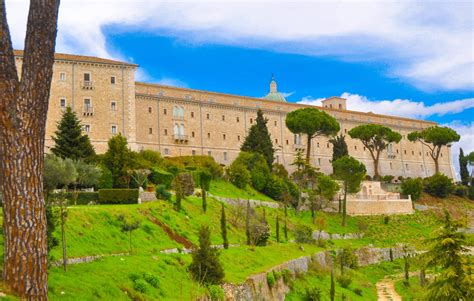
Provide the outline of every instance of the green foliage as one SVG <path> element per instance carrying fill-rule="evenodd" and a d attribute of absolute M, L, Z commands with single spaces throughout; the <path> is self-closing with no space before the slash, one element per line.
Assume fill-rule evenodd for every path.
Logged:
<path fill-rule="evenodd" d="M 96 166 L 91 164 L 87 164 L 85 161 L 80 160 L 74 162 L 75 168 L 77 172 L 77 176 L 75 182 L 80 188 L 87 188 L 94 187 L 98 185 L 101 178 L 101 169 Z"/>
<path fill-rule="evenodd" d="M 158 168 L 153 168 L 149 176 L 149 180 L 154 184 L 159 184 L 163 185 L 167 188 L 170 188 L 173 180 L 175 176 L 171 173 L 165 171 Z"/>
<path fill-rule="evenodd" d="M 237 162 L 234 161 L 230 166 L 228 170 L 228 174 L 229 180 L 232 184 L 239 188 L 244 189 L 249 183 L 250 185 L 250 173 L 247 168 L 246 166 L 241 163 Z"/>
<path fill-rule="evenodd" d="M 81 192 L 77 192 L 76 206 L 77 205 L 84 205 L 95 204 L 99 202 L 99 193 L 97 192 L 87 192 L 79 191 Z M 73 198 L 73 193 L 68 193 L 67 195 L 67 199 L 72 200 Z"/>
<path fill-rule="evenodd" d="M 302 108 L 288 113 L 285 121 L 288 128 L 292 133 L 299 134 L 303 134 L 307 135 L 308 142 L 307 149 L 306 160 L 309 164 L 310 152 L 310 143 L 311 139 L 317 136 L 335 136 L 340 129 L 340 126 L 336 119 L 325 112 L 314 108 Z"/>
<path fill-rule="evenodd" d="M 363 164 L 352 157 L 348 156 L 345 156 L 333 162 L 334 175 L 340 180 L 344 181 L 344 187 L 347 188 L 347 193 L 357 193 L 360 189 L 360 185 L 366 174 L 366 169 Z"/>
<path fill-rule="evenodd" d="M 99 204 L 136 204 L 138 200 L 139 194 L 138 189 L 99 189 Z"/>
<path fill-rule="evenodd" d="M 200 283 L 211 284 L 218 284 L 224 279 L 224 270 L 219 260 L 219 251 L 211 247 L 210 230 L 208 226 L 202 226 L 199 231 L 199 247 L 192 252 L 192 262 L 189 267 L 189 269 L 194 279 Z"/>
<path fill-rule="evenodd" d="M 159 278 L 155 275 L 149 272 L 145 272 L 143 275 L 144 280 L 148 283 L 155 288 L 158 288 L 159 284 Z"/>
<path fill-rule="evenodd" d="M 436 232 L 436 236 L 429 240 L 430 246 L 428 252 L 424 255 L 427 267 L 442 269 L 441 271 L 429 285 L 428 290 L 427 299 L 432 300 L 472 300 L 474 297 L 474 280 L 471 275 L 472 271 L 472 259 L 465 254 L 468 252 L 466 235 L 458 230 L 465 225 L 451 219 L 449 212 L 445 210 L 444 226 Z"/>
<path fill-rule="evenodd" d="M 345 273 L 344 272 L 344 268 L 347 267 L 353 269 L 359 268 L 358 267 L 358 259 L 354 252 L 352 248 L 348 247 L 345 247 L 337 253 L 336 261 L 340 267 L 341 269 L 341 274 Z"/>
<path fill-rule="evenodd" d="M 284 269 L 281 271 L 283 282 L 287 285 L 289 285 L 291 283 L 293 275 L 291 271 L 288 269 Z"/>
<path fill-rule="evenodd" d="M 100 169 L 101 170 L 100 175 L 97 186 L 100 189 L 108 189 L 113 188 L 113 179 L 112 172 L 108 169 L 105 167 L 101 166 Z"/>
<path fill-rule="evenodd" d="M 138 169 L 151 169 L 151 168 L 160 166 L 163 164 L 164 160 L 160 153 L 156 151 L 146 149 L 144 150 L 140 150 L 137 154 L 136 152 L 134 156 L 135 166 Z"/>
<path fill-rule="evenodd" d="M 275 277 L 273 273 L 274 272 L 270 272 L 266 273 L 267 286 L 268 285 L 270 289 L 275 285 L 276 281 Z"/>
<path fill-rule="evenodd" d="M 223 289 L 218 285 L 210 285 L 208 286 L 209 296 L 211 301 L 223 301 L 225 298 L 225 293 Z"/>
<path fill-rule="evenodd" d="M 267 180 L 266 186 L 264 190 L 265 194 L 273 199 L 277 200 L 281 199 L 284 192 L 288 190 L 287 182 L 283 179 L 272 174 Z"/>
<path fill-rule="evenodd" d="M 109 139 L 108 144 L 108 149 L 106 153 L 102 156 L 102 162 L 105 167 L 111 171 L 113 180 L 113 188 L 123 188 L 128 187 L 130 179 L 128 174 L 128 170 L 132 169 L 133 165 L 133 159 L 131 150 L 128 148 L 128 144 L 126 138 L 120 134 L 118 134 Z"/>
<path fill-rule="evenodd" d="M 339 184 L 333 179 L 331 177 L 324 174 L 319 174 L 317 177 L 316 189 L 316 193 L 320 196 L 328 201 L 332 201 L 332 200 L 339 190 L 340 188 Z"/>
<path fill-rule="evenodd" d="M 355 294 L 359 296 L 363 296 L 363 292 L 362 289 L 358 288 L 354 288 L 354 290 L 353 290 Z"/>
<path fill-rule="evenodd" d="M 207 191 L 210 189 L 210 185 L 212 178 L 212 174 L 209 172 L 205 170 L 201 170 L 200 172 L 199 170 L 199 182 L 197 182 L 201 188 L 203 190 Z"/>
<path fill-rule="evenodd" d="M 220 219 L 221 225 L 221 233 L 223 241 L 223 247 L 224 249 L 228 249 L 229 246 L 227 234 L 227 224 L 226 220 L 225 209 L 224 204 L 221 204 L 222 208 L 221 209 L 221 221 Z"/>
<path fill-rule="evenodd" d="M 75 182 L 77 178 L 77 173 L 74 162 L 70 158 L 63 159 L 59 157 L 52 154 L 45 155 L 43 180 L 44 182 L 43 187 L 45 191 L 51 191 L 57 188 L 63 188 L 66 186 Z"/>
<path fill-rule="evenodd" d="M 468 196 L 469 190 L 469 188 L 465 186 L 461 185 L 456 185 L 455 187 L 454 185 L 453 194 L 454 194 L 461 197 L 465 197 Z"/>
<path fill-rule="evenodd" d="M 213 157 L 209 156 L 181 156 L 177 157 L 173 157 L 165 159 L 164 165 L 169 172 L 176 174 L 183 171 L 188 170 L 206 170 L 211 173 L 213 180 L 218 179 L 222 177 L 223 173 L 223 168 L 215 161 Z"/>
<path fill-rule="evenodd" d="M 384 216 L 383 221 L 385 225 L 388 225 L 390 220 L 390 216 Z"/>
<path fill-rule="evenodd" d="M 445 175 L 440 173 L 436 173 L 436 174 L 430 177 L 423 179 L 424 187 L 425 192 L 433 196 L 443 198 L 448 196 L 452 192 L 453 188 L 453 184 L 451 179 Z"/>
<path fill-rule="evenodd" d="M 191 174 L 189 173 L 181 173 L 176 176 L 172 185 L 177 191 L 178 185 L 182 193 L 182 197 L 190 196 L 190 195 L 194 194 L 194 190 L 195 186 L 193 178 Z"/>
<path fill-rule="evenodd" d="M 321 296 L 322 292 L 320 288 L 318 287 L 313 287 L 309 288 L 306 288 L 305 299 L 307 301 L 320 301 L 322 297 Z"/>
<path fill-rule="evenodd" d="M 410 195 L 413 201 L 417 201 L 421 196 L 424 188 L 423 181 L 421 178 L 413 178 L 411 179 L 407 179 L 403 181 L 401 185 L 402 193 L 405 195 Z"/>
<path fill-rule="evenodd" d="M 461 183 L 466 186 L 468 185 L 469 181 L 468 159 L 468 157 L 463 155 L 465 154 L 464 153 L 462 148 L 460 148 L 459 159 L 460 171 Z"/>
<path fill-rule="evenodd" d="M 256 246 L 263 246 L 267 245 L 267 242 L 271 235 L 271 230 L 269 225 L 265 219 L 259 218 L 254 212 L 250 217 L 248 233 L 249 234 L 250 244 Z"/>
<path fill-rule="evenodd" d="M 95 155 L 95 152 L 88 136 L 82 132 L 82 126 L 75 112 L 69 107 L 67 107 L 62 116 L 58 124 L 58 127 L 53 138 L 55 145 L 51 150 L 54 155 L 63 158 L 68 158 L 74 160 L 92 160 Z"/>
<path fill-rule="evenodd" d="M 134 281 L 134 285 L 133 286 L 135 291 L 142 293 L 146 293 L 148 289 L 148 287 L 147 283 L 144 279 L 140 278 Z"/>
<path fill-rule="evenodd" d="M 313 237 L 312 236 L 313 231 L 311 227 L 309 225 L 305 224 L 298 224 L 295 228 L 294 230 L 295 242 L 300 243 L 313 243 L 314 241 Z"/>
<path fill-rule="evenodd" d="M 340 285 L 342 287 L 347 289 L 349 287 L 352 282 L 352 278 L 348 275 L 340 275 L 337 277 L 337 281 Z"/>
<path fill-rule="evenodd" d="M 381 181 L 385 183 L 391 183 L 391 182 L 395 177 L 392 175 L 386 175 L 381 177 Z"/>
<path fill-rule="evenodd" d="M 271 168 L 274 160 L 274 151 L 272 142 L 266 123 L 267 125 L 268 120 L 264 118 L 262 110 L 258 109 L 257 113 L 256 124 L 252 125 L 249 130 L 248 134 L 244 142 L 241 147 L 241 151 L 248 152 L 253 152 L 261 154 L 265 159 L 268 168 Z"/>
<path fill-rule="evenodd" d="M 345 136 L 341 134 L 341 135 L 335 137 L 330 139 L 329 141 L 333 146 L 333 150 L 332 161 L 334 161 L 349 154 L 348 151 L 347 143 L 345 141 Z"/>
<path fill-rule="evenodd" d="M 386 149 L 390 143 L 398 143 L 402 137 L 399 133 L 394 131 L 388 127 L 380 125 L 374 124 L 366 124 L 364 125 L 360 125 L 351 129 L 348 133 L 351 138 L 355 139 L 359 139 L 362 143 L 369 151 L 371 155 L 374 162 L 374 176 L 377 177 L 379 176 L 378 166 L 379 162 L 379 158 L 382 151 Z"/>
<path fill-rule="evenodd" d="M 171 200 L 171 194 L 167 189 L 165 185 L 158 185 L 157 187 L 156 185 L 155 192 L 156 198 L 159 199 L 167 200 L 167 201 Z"/>

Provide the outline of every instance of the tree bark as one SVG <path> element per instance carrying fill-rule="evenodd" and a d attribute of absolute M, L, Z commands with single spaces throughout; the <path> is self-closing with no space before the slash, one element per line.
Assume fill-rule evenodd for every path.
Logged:
<path fill-rule="evenodd" d="M 18 78 L 8 25 L 6 19 L 5 0 L 0 0 L 0 176 L 3 180 L 0 188 L 3 194 L 4 265 L 3 270 L 3 279 L 9 290 L 19 295 L 21 299 L 38 300 L 47 300 L 47 247 L 45 205 L 43 193 L 44 145 L 45 129 L 54 56 L 59 0 L 31 0 L 25 42 L 21 81 Z"/>
<path fill-rule="evenodd" d="M 342 226 L 346 227 L 346 211 L 347 205 L 347 182 L 344 182 L 344 191 L 343 208 L 343 213 Z"/>
<path fill-rule="evenodd" d="M 312 136 L 308 134 L 307 137 L 307 145 L 306 162 L 308 164 L 310 164 L 311 148 L 311 144 Z"/>

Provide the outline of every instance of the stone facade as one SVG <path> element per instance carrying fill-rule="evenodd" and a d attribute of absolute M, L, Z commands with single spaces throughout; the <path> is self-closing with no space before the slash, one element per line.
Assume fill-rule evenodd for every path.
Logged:
<path fill-rule="evenodd" d="M 304 107 L 306 105 L 277 101 L 153 84 L 135 82 L 135 73 L 137 65 L 93 57 L 60 54 L 56 54 L 48 117 L 46 140 L 47 147 L 51 147 L 53 135 L 62 112 L 66 106 L 70 106 L 80 117 L 98 153 L 106 151 L 108 139 L 117 133 L 122 133 L 128 140 L 131 148 L 135 150 L 148 149 L 159 151 L 165 156 L 196 155 L 211 155 L 221 164 L 228 165 L 236 158 L 248 130 L 255 122 L 257 109 L 262 109 L 268 121 L 267 125 L 276 149 L 275 160 L 290 169 L 290 164 L 298 150 L 305 150 L 306 138 L 293 135 L 285 126 L 285 117 L 288 112 Z M 380 161 L 380 173 L 406 177 L 429 176 L 434 172 L 434 164 L 425 147 L 418 143 L 409 142 L 406 137 L 409 132 L 436 125 L 433 122 L 351 111 L 346 110 L 346 100 L 338 97 L 332 97 L 323 102 L 323 107 L 318 107 L 336 118 L 341 123 L 341 133 L 345 134 L 352 128 L 360 124 L 373 123 L 389 126 L 403 135 L 402 141 L 383 154 Z M 313 139 L 311 163 L 326 173 L 331 173 L 332 146 L 326 138 Z M 359 141 L 353 140 L 347 136 L 349 153 L 367 166 L 368 174 L 373 175 L 373 165 L 369 153 Z M 453 178 L 450 148 L 445 148 L 440 157 L 440 171 Z M 22 52 L 16 51 L 18 69 L 21 68 Z"/>

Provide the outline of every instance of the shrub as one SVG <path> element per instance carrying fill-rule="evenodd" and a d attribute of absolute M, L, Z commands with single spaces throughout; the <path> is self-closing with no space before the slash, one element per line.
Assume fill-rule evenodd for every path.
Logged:
<path fill-rule="evenodd" d="M 383 221 L 385 225 L 388 225 L 390 220 L 390 217 L 388 216 L 384 216 Z"/>
<path fill-rule="evenodd" d="M 129 278 L 133 281 L 135 281 L 141 278 L 141 275 L 138 273 L 131 273 L 130 275 L 129 273 Z"/>
<path fill-rule="evenodd" d="M 281 271 L 282 278 L 284 283 L 288 285 L 291 283 L 292 277 L 292 273 L 289 269 L 285 269 Z"/>
<path fill-rule="evenodd" d="M 470 187 L 469 185 L 468 195 L 469 199 L 474 200 L 474 186 L 472 183 Z"/>
<path fill-rule="evenodd" d="M 391 183 L 391 182 L 395 177 L 392 175 L 386 175 L 382 177 L 381 180 L 383 182 L 387 183 Z"/>
<path fill-rule="evenodd" d="M 156 276 L 148 272 L 145 272 L 143 275 L 144 280 L 148 283 L 155 288 L 157 288 L 159 284 L 159 278 Z"/>
<path fill-rule="evenodd" d="M 210 285 L 209 287 L 208 285 L 209 296 L 211 300 L 212 301 L 220 301 L 225 299 L 225 294 L 223 289 L 218 285 Z"/>
<path fill-rule="evenodd" d="M 189 173 L 181 173 L 176 176 L 174 181 L 173 182 L 173 186 L 176 191 L 176 186 L 179 181 L 180 188 L 183 194 L 183 198 L 185 196 L 193 195 L 195 186 L 194 181 L 191 174 Z"/>
<path fill-rule="evenodd" d="M 134 282 L 134 287 L 133 285 L 135 291 L 142 293 L 146 293 L 148 288 L 147 286 L 147 282 L 143 279 L 139 278 L 141 279 L 136 279 Z"/>
<path fill-rule="evenodd" d="M 373 178 L 369 175 L 366 175 L 365 178 L 366 181 L 371 181 L 372 179 Z"/>
<path fill-rule="evenodd" d="M 87 205 L 91 203 L 98 203 L 99 199 L 99 193 L 97 192 L 80 192 L 78 193 L 77 202 L 76 200 L 77 205 Z"/>
<path fill-rule="evenodd" d="M 351 277 L 347 275 L 341 275 L 337 277 L 337 281 L 340 285 L 340 286 L 344 288 L 348 288 L 350 285 L 352 281 Z"/>
<path fill-rule="evenodd" d="M 249 233 L 252 245 L 260 246 L 264 246 L 268 243 L 267 242 L 271 235 L 270 231 L 270 227 L 266 221 L 263 221 L 256 216 L 253 216 L 252 220 L 250 222 L 249 229 Z"/>
<path fill-rule="evenodd" d="M 453 193 L 458 196 L 462 197 L 466 197 L 467 196 L 469 192 L 469 188 L 465 186 L 461 185 L 458 185 L 454 187 Z"/>
<path fill-rule="evenodd" d="M 423 180 L 420 178 L 417 178 L 413 179 L 408 179 L 402 182 L 401 186 L 403 195 L 411 195 L 411 199 L 416 202 L 421 196 L 424 187 L 423 186 Z"/>
<path fill-rule="evenodd" d="M 276 281 L 277 281 L 282 277 L 282 273 L 278 271 L 274 270 L 273 269 L 273 273 Z"/>
<path fill-rule="evenodd" d="M 172 173 L 159 169 L 155 168 L 154 167 L 148 177 L 150 181 L 154 184 L 160 184 L 164 185 L 167 189 L 169 189 L 174 178 L 174 176 Z"/>
<path fill-rule="evenodd" d="M 274 276 L 273 272 L 268 272 L 266 275 L 267 285 L 268 283 L 269 288 L 271 288 L 275 285 L 276 281 L 276 280 Z"/>
<path fill-rule="evenodd" d="M 99 189 L 99 204 L 136 204 L 138 200 L 139 193 L 138 189 Z"/>
<path fill-rule="evenodd" d="M 362 296 L 363 294 L 363 293 L 362 289 L 358 288 L 355 288 L 354 291 L 355 294 L 359 296 Z"/>
<path fill-rule="evenodd" d="M 352 269 L 356 269 L 358 266 L 358 259 L 354 252 L 354 250 L 348 247 L 344 247 L 337 255 L 337 261 L 341 266 L 342 267 L 348 267 Z"/>
<path fill-rule="evenodd" d="M 227 172 L 228 172 L 229 181 L 234 185 L 238 187 L 239 188 L 244 189 L 250 182 L 250 173 L 246 167 L 245 165 L 239 163 L 233 162 L 230 166 Z"/>
<path fill-rule="evenodd" d="M 112 173 L 109 169 L 105 167 L 101 167 L 101 173 L 97 186 L 98 189 L 108 189 L 113 187 L 113 178 Z"/>
<path fill-rule="evenodd" d="M 321 294 L 322 292 L 320 288 L 316 287 L 311 287 L 313 288 L 306 288 L 305 299 L 305 300 L 310 301 L 320 301 L 321 299 Z"/>
<path fill-rule="evenodd" d="M 434 196 L 442 198 L 447 197 L 451 192 L 453 188 L 452 180 L 448 177 L 443 174 L 439 173 L 436 173 L 436 174 L 423 180 L 425 192 L 426 192 L 431 195 Z"/>
<path fill-rule="evenodd" d="M 258 157 L 260 158 L 253 166 L 251 170 L 251 177 L 252 185 L 255 189 L 259 191 L 263 191 L 267 185 L 267 182 L 269 178 L 270 172 L 270 170 L 267 163 L 266 162 L 263 158 L 264 157 Z"/>
<path fill-rule="evenodd" d="M 274 175 L 271 175 L 268 179 L 266 186 L 264 191 L 266 195 L 274 199 L 280 199 L 281 196 L 287 188 L 285 181 L 281 178 Z"/>
<path fill-rule="evenodd" d="M 169 201 L 171 198 L 171 193 L 168 191 L 167 190 L 165 185 L 161 184 L 156 187 L 155 194 L 157 199 L 161 199 Z"/>
<path fill-rule="evenodd" d="M 295 240 L 298 243 L 313 243 L 314 241 L 313 237 L 312 236 L 313 231 L 311 227 L 307 225 L 303 224 L 298 224 L 294 230 Z"/>
<path fill-rule="evenodd" d="M 166 158 L 167 162 L 172 164 L 179 169 L 184 170 L 184 169 L 191 170 L 206 170 L 211 173 L 213 179 L 217 179 L 222 177 L 223 173 L 223 168 L 215 161 L 213 157 L 209 156 L 182 156 L 178 157 Z"/>

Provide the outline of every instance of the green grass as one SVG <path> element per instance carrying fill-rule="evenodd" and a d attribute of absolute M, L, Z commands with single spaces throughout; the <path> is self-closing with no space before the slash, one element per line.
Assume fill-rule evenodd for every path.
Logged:
<path fill-rule="evenodd" d="M 228 182 L 221 180 L 215 180 L 211 182 L 209 193 L 210 192 L 212 195 L 229 198 L 233 198 L 237 199 L 237 198 L 245 200 L 250 199 L 263 201 L 274 202 L 273 199 L 257 191 L 253 188 L 251 186 L 247 186 L 246 189 L 241 189 Z"/>
<path fill-rule="evenodd" d="M 425 288 L 421 287 L 419 281 L 419 277 L 410 277 L 409 280 L 409 286 L 406 286 L 403 280 L 401 279 L 395 282 L 395 289 L 398 294 L 402 297 L 402 300 L 407 301 L 422 300 L 425 290 Z"/>

